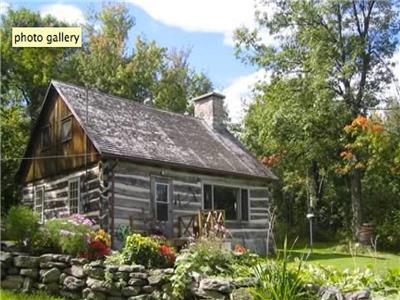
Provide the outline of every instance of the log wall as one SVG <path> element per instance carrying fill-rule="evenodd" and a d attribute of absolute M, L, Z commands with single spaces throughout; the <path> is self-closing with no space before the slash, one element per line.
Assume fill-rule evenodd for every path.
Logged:
<path fill-rule="evenodd" d="M 123 161 L 119 161 L 115 169 L 115 204 L 114 211 L 115 229 L 120 225 L 133 225 L 134 232 L 147 232 L 153 228 L 154 210 L 153 194 L 155 181 L 169 183 L 172 200 L 172 205 L 170 209 L 170 215 L 173 219 L 173 235 L 178 236 L 178 217 L 193 214 L 203 207 L 203 185 L 208 184 L 247 189 L 249 193 L 249 221 L 227 221 L 226 226 L 229 232 L 227 240 L 232 242 L 232 247 L 236 242 L 257 249 L 261 252 L 265 252 L 265 242 L 268 224 L 267 211 L 272 200 L 267 181 L 239 179 L 228 177 L 211 176 L 168 169 L 160 167 L 151 167 Z M 158 223 L 156 227 L 165 230 L 162 224 Z"/>
<path fill-rule="evenodd" d="M 28 183 L 23 188 L 23 196 L 22 203 L 34 207 L 34 193 L 35 189 L 44 187 L 44 206 L 43 211 L 44 219 L 47 219 L 59 217 L 64 217 L 69 215 L 68 203 L 68 180 L 78 178 L 80 179 L 79 191 L 81 204 L 80 213 L 85 214 L 98 224 L 99 224 L 100 206 L 99 198 L 100 200 L 101 189 L 99 175 L 100 170 L 98 164 L 90 166 L 87 170 L 80 170 L 61 175 L 43 179 Z"/>

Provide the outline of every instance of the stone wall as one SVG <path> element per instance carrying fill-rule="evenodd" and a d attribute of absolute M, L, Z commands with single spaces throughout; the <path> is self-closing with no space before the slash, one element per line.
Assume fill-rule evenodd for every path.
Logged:
<path fill-rule="evenodd" d="M 173 273 L 173 269 L 148 269 L 140 265 L 124 265 L 118 266 L 106 265 L 101 261 L 94 261 L 90 262 L 83 258 L 74 258 L 68 255 L 54 254 L 44 254 L 40 256 L 32 256 L 23 253 L 2 251 L 0 255 L 1 271 L 1 288 L 15 290 L 23 292 L 29 292 L 40 290 L 50 294 L 72 299 L 88 299 L 111 300 L 126 299 L 133 300 L 156 299 L 174 299 L 170 295 L 171 286 L 168 279 Z M 187 299 L 252 299 L 248 293 L 246 287 L 252 284 L 252 280 L 248 279 L 232 281 L 212 278 L 204 278 L 199 275 L 194 277 L 190 288 L 191 292 Z"/>

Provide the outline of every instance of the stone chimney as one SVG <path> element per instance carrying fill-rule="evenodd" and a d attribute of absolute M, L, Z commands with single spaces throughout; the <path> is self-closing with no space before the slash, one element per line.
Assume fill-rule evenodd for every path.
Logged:
<path fill-rule="evenodd" d="M 216 92 L 211 92 L 192 99 L 194 103 L 194 116 L 201 118 L 209 125 L 213 127 L 217 127 L 222 125 L 224 117 L 223 98 L 224 100 L 225 96 Z"/>

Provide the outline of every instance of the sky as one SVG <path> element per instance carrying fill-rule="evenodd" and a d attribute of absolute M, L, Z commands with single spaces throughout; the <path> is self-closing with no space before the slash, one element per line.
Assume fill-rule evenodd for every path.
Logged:
<path fill-rule="evenodd" d="M 189 61 L 196 70 L 205 72 L 214 84 L 215 90 L 222 93 L 226 96 L 225 103 L 232 121 L 236 122 L 240 121 L 251 98 L 251 86 L 259 80 L 268 78 L 266 72 L 245 64 L 235 57 L 232 37 L 234 29 L 242 25 L 251 28 L 255 26 L 254 20 L 255 4 L 254 0 L 203 0 L 199 1 L 191 0 L 126 0 L 125 2 L 130 12 L 135 18 L 135 25 L 129 34 L 129 43 L 132 43 L 138 34 L 144 35 L 147 39 L 154 40 L 160 45 L 170 48 L 191 48 L 191 53 Z M 0 0 L 0 14 L 4 12 L 10 6 L 14 8 L 26 7 L 38 11 L 43 15 L 51 14 L 57 18 L 69 22 L 84 23 L 86 15 L 93 9 L 101 8 L 102 1 L 48 1 Z M 396 76 L 400 78 L 400 63 L 394 69 Z M 394 57 L 394 61 L 400 61 L 400 50 Z M 263 38 L 268 42 L 272 42 L 268 35 L 264 34 Z M 274 8 L 268 7 L 267 12 L 272 12 Z"/>

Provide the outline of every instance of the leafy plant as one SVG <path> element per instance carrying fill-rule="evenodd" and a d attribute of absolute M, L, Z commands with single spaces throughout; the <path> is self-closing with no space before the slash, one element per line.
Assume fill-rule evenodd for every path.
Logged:
<path fill-rule="evenodd" d="M 125 263 L 135 263 L 150 267 L 165 267 L 172 266 L 175 260 L 175 250 L 166 242 L 165 238 L 158 236 L 147 237 L 139 234 L 133 234 L 127 237 L 122 253 Z"/>
<path fill-rule="evenodd" d="M 30 249 L 34 237 L 38 234 L 40 225 L 39 222 L 39 215 L 30 208 L 26 206 L 21 205 L 15 206 L 10 209 L 7 216 L 5 225 L 7 238 L 17 241 L 18 246 L 26 249 Z"/>
<path fill-rule="evenodd" d="M 129 226 L 121 224 L 120 223 L 117 227 L 116 234 L 117 239 L 122 242 L 125 242 L 127 238 L 131 232 Z"/>
<path fill-rule="evenodd" d="M 120 265 L 125 264 L 125 260 L 123 254 L 118 251 L 113 251 L 112 253 L 106 256 L 105 260 L 105 264 L 114 265 Z"/>
<path fill-rule="evenodd" d="M 260 264 L 254 268 L 254 272 L 256 279 L 256 286 L 251 291 L 251 292 L 256 300 L 283 300 L 312 299 L 312 296 L 306 288 L 305 283 L 302 278 L 301 273 L 303 266 L 303 259 L 297 260 L 295 266 L 289 266 L 289 258 L 286 250 L 287 244 L 285 239 L 284 249 L 282 258 L 278 258 L 275 262 L 271 260 L 264 264 Z"/>
<path fill-rule="evenodd" d="M 92 233 L 92 227 L 93 223 L 89 220 L 82 216 L 72 216 L 71 218 L 65 219 L 52 219 L 47 221 L 44 225 L 45 230 L 49 231 L 50 239 L 53 244 L 57 246 L 62 252 L 67 253 L 73 255 L 82 255 L 88 251 L 88 245 L 90 241 L 90 237 Z"/>
<path fill-rule="evenodd" d="M 192 272 L 198 272 L 207 275 L 223 275 L 228 276 L 234 273 L 234 267 L 235 259 L 232 251 L 226 249 L 222 242 L 222 240 L 217 238 L 211 238 L 207 239 L 199 239 L 195 244 L 190 245 L 188 249 L 183 250 L 176 260 L 175 265 L 175 274 L 171 277 L 172 287 L 172 292 L 174 299 L 184 299 L 187 288 L 191 282 L 191 278 Z"/>

